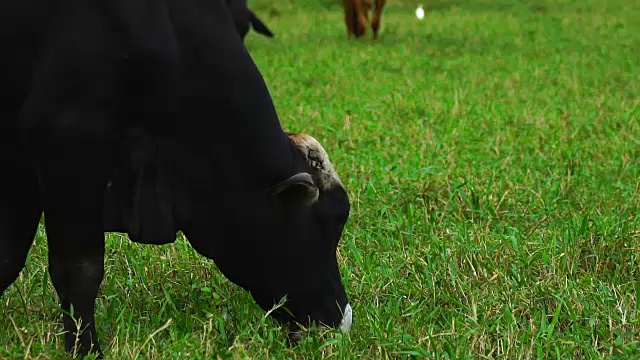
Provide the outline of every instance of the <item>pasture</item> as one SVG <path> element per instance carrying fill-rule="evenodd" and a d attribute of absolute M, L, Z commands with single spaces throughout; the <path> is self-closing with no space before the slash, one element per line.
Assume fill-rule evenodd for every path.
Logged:
<path fill-rule="evenodd" d="M 250 295 L 223 278 L 212 262 L 197 255 L 182 238 L 170 246 L 154 247 L 136 244 L 117 234 L 107 236 L 106 275 L 97 301 L 96 319 L 106 357 L 113 359 L 302 359 L 500 358 L 511 359 L 640 358 L 640 3 L 633 0 L 425 0 L 426 19 L 417 21 L 414 12 L 418 2 L 389 0 L 384 12 L 379 42 L 347 40 L 339 1 L 253 0 L 248 3 L 277 36 L 270 40 L 251 31 L 245 42 L 269 86 L 285 130 L 310 133 L 324 144 L 352 199 L 352 213 L 339 248 L 339 262 L 354 315 L 354 329 L 347 335 L 319 330 L 292 349 L 286 346 L 286 333 L 253 302 Z M 41 226 L 25 270 L 0 300 L 0 359 L 66 359 L 57 300 L 47 272 L 46 236 Z"/>

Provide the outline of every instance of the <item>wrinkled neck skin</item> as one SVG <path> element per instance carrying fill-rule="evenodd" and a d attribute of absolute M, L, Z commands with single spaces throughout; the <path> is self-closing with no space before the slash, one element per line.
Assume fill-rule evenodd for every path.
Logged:
<path fill-rule="evenodd" d="M 251 161 L 237 154 L 243 154 L 230 141 L 205 144 L 194 143 L 179 136 L 166 136 L 152 135 L 143 131 L 133 131 L 121 143 L 124 152 L 106 193 L 106 231 L 128 232 L 133 241 L 158 244 L 158 238 L 166 239 L 159 244 L 175 241 L 175 231 L 181 230 L 195 249 L 204 256 L 215 261 L 224 274 L 233 282 L 247 289 L 256 284 L 247 284 L 234 274 L 238 270 L 237 261 L 258 264 L 253 257 L 268 254 L 283 244 L 276 238 L 264 234 L 276 234 L 280 230 L 275 226 L 277 209 L 269 190 L 278 182 L 298 172 L 300 153 L 284 135 L 284 143 L 278 157 L 266 157 L 257 149 Z M 164 213 L 154 213 L 157 208 L 170 209 Z M 268 277 L 265 268 L 258 273 Z M 144 229 L 138 234 L 135 229 Z"/>

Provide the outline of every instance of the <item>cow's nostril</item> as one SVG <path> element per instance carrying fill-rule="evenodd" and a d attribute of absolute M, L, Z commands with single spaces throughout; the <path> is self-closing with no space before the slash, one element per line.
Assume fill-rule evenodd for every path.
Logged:
<path fill-rule="evenodd" d="M 343 314 L 343 317 L 341 322 L 339 328 L 343 333 L 347 333 L 350 329 L 352 324 L 352 309 L 349 303 L 345 307 Z"/>

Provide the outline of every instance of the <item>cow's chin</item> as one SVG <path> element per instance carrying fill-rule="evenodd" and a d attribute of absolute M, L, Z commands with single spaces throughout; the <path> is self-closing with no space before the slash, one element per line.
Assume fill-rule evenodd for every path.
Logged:
<path fill-rule="evenodd" d="M 353 316 L 352 309 L 351 305 L 347 303 L 342 313 L 343 314 L 342 318 L 337 327 L 341 332 L 345 334 L 349 332 L 351 328 L 353 320 Z M 308 334 L 303 328 L 298 325 L 298 323 L 294 323 L 294 325 L 290 325 L 290 329 L 288 337 L 288 341 L 291 346 L 295 346 L 300 341 Z"/>
<path fill-rule="evenodd" d="M 277 320 L 280 324 L 288 326 L 289 332 L 289 343 L 294 346 L 299 341 L 308 333 L 307 329 L 309 328 L 312 322 L 322 326 L 338 329 L 343 333 L 347 333 L 350 331 L 353 321 L 353 311 L 351 305 L 347 303 L 340 312 L 337 317 L 333 316 L 334 320 L 332 321 L 326 316 L 319 316 L 316 320 L 309 315 L 306 319 L 294 318 L 291 312 L 286 309 L 281 308 L 273 309 L 269 312 L 271 316 Z"/>

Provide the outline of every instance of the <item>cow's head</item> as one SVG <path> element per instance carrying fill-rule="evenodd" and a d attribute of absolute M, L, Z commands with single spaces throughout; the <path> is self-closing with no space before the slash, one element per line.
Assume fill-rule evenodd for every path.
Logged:
<path fill-rule="evenodd" d="M 307 134 L 290 134 L 289 138 L 299 153 L 304 170 L 277 184 L 271 189 L 270 194 L 279 212 L 278 219 L 287 230 L 289 248 L 282 249 L 283 261 L 273 268 L 279 273 L 273 280 L 282 283 L 273 288 L 252 291 L 255 300 L 265 308 L 273 305 L 273 300 L 283 295 L 287 296 L 286 308 L 276 310 L 273 315 L 282 322 L 296 322 L 307 326 L 310 320 L 340 329 L 345 332 L 349 330 L 352 320 L 352 311 L 347 299 L 340 277 L 336 255 L 338 243 L 349 215 L 350 207 L 348 196 L 325 150 L 317 140 Z"/>
<path fill-rule="evenodd" d="M 279 321 L 297 328 L 298 323 L 306 327 L 312 321 L 346 331 L 350 328 L 352 315 L 340 277 L 336 256 L 337 246 L 350 211 L 348 196 L 323 147 L 311 136 L 300 134 L 288 134 L 294 167 L 289 177 L 274 184 L 256 182 L 250 167 L 242 166 L 242 159 L 229 156 L 216 156 L 213 163 L 226 163 L 209 169 L 210 160 L 169 138 L 152 140 L 148 135 L 136 133 L 131 142 L 131 158 L 121 170 L 126 175 L 114 176 L 105 196 L 105 231 L 127 231 L 135 242 L 162 244 L 174 241 L 176 229 L 181 229 L 195 249 L 205 256 L 214 260 L 222 272 L 232 281 L 248 290 L 263 309 L 269 311 L 286 296 L 286 304 L 270 313 Z M 239 175 L 238 168 L 249 176 Z"/>
<path fill-rule="evenodd" d="M 217 209 L 206 211 L 208 219 L 202 218 L 182 227 L 195 249 L 214 260 L 220 269 L 229 279 L 251 292 L 254 299 L 264 310 L 269 311 L 283 298 L 287 298 L 285 304 L 270 313 L 278 320 L 295 328 L 299 325 L 307 326 L 312 322 L 348 331 L 351 325 L 352 313 L 341 280 L 336 255 L 338 243 L 349 215 L 350 207 L 348 196 L 323 147 L 311 136 L 300 134 L 289 134 L 296 169 L 289 177 L 267 187 L 245 190 L 246 186 L 239 186 L 234 190 L 220 191 L 214 203 L 206 202 Z M 201 227 L 206 222 L 206 231 Z"/>

